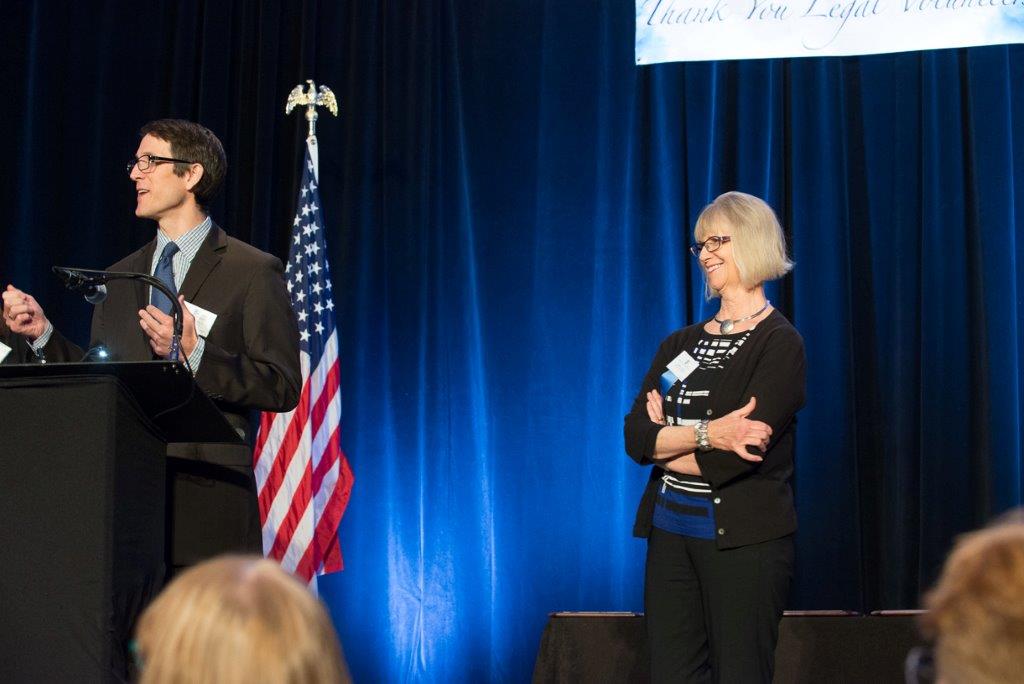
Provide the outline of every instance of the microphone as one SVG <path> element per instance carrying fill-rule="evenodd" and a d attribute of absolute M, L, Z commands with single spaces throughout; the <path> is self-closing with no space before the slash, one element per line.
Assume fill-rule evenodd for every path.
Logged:
<path fill-rule="evenodd" d="M 92 304 L 96 305 L 103 301 L 107 295 L 106 283 L 112 274 L 105 272 L 54 266 L 52 270 L 56 273 L 70 290 L 82 293 L 85 299 Z"/>
<path fill-rule="evenodd" d="M 107 288 L 105 284 L 92 284 L 85 287 L 82 292 L 85 299 L 91 304 L 96 305 L 104 301 L 107 296 Z"/>
<path fill-rule="evenodd" d="M 54 266 L 52 269 L 54 273 L 58 275 L 68 288 L 74 290 L 78 290 L 87 285 L 102 283 L 106 282 L 108 273 L 103 271 Z"/>

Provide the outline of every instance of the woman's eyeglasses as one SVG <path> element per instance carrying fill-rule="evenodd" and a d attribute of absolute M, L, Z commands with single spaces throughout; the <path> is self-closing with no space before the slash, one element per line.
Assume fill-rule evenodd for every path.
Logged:
<path fill-rule="evenodd" d="M 715 252 L 725 243 L 731 240 L 731 236 L 710 236 L 705 241 L 692 244 L 689 248 L 691 252 L 695 257 L 699 257 L 705 247 L 709 252 Z"/>

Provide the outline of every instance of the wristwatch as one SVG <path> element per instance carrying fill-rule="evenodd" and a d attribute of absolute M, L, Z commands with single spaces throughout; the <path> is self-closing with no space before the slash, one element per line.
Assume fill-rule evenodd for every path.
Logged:
<path fill-rule="evenodd" d="M 702 451 L 709 451 L 713 448 L 709 439 L 708 432 L 709 420 L 705 419 L 701 419 L 694 427 L 695 440 L 698 449 Z"/>

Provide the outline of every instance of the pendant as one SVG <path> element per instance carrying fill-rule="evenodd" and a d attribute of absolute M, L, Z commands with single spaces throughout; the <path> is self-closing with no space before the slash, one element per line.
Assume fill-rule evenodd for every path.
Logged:
<path fill-rule="evenodd" d="M 730 319 L 726 319 L 720 323 L 720 333 L 725 334 L 731 333 L 734 327 L 734 321 Z"/>

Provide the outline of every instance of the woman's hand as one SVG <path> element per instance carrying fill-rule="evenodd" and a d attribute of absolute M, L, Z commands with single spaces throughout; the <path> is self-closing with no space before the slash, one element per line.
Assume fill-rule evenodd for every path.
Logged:
<path fill-rule="evenodd" d="M 667 425 L 663 412 L 663 404 L 661 394 L 656 390 L 652 390 L 647 393 L 647 403 L 646 407 L 650 420 L 655 423 L 661 425 Z"/>
<path fill-rule="evenodd" d="M 749 453 L 745 447 L 753 446 L 765 452 L 773 429 L 768 424 L 746 418 L 755 410 L 756 398 L 752 396 L 747 405 L 709 423 L 708 428 L 708 438 L 713 448 L 734 452 L 743 459 L 754 462 L 763 461 L 763 457 Z M 648 411 L 650 412 L 650 396 L 648 402 Z"/>

